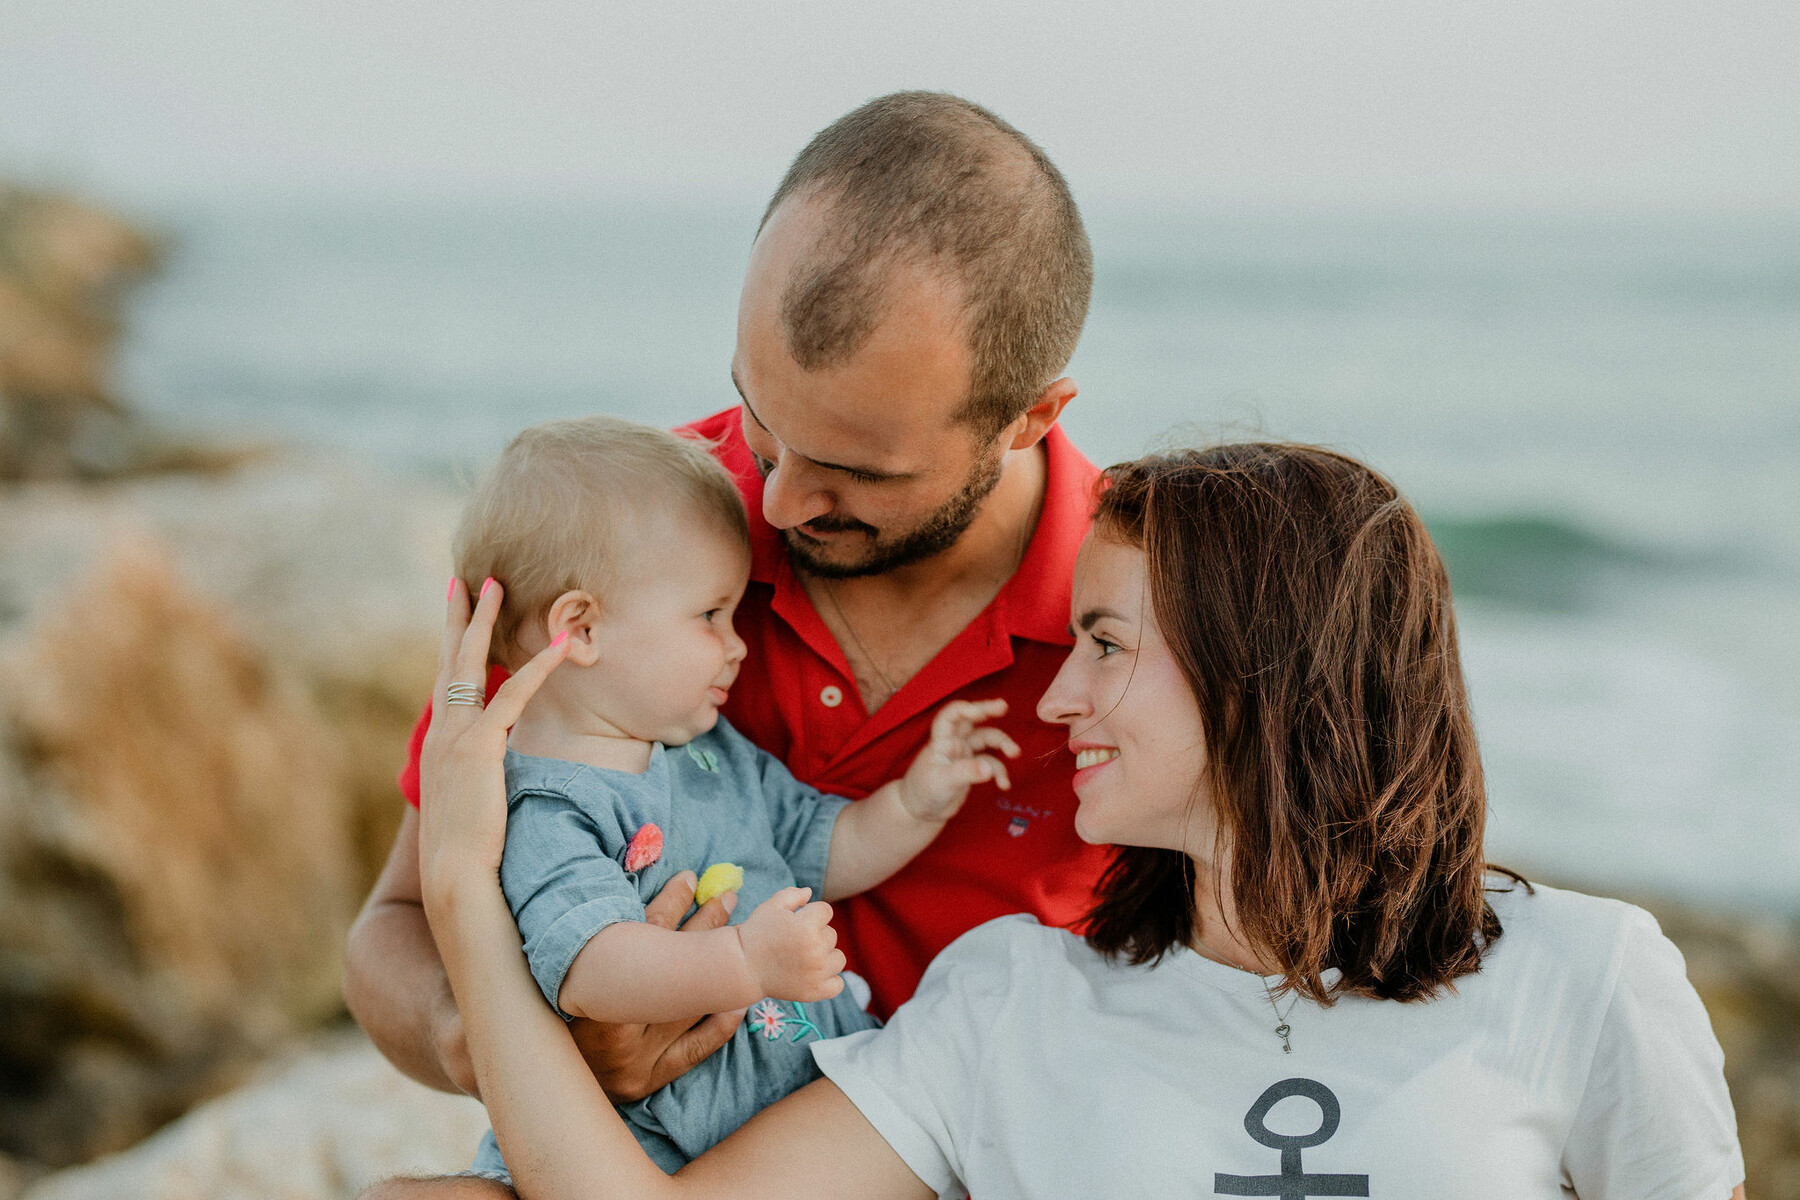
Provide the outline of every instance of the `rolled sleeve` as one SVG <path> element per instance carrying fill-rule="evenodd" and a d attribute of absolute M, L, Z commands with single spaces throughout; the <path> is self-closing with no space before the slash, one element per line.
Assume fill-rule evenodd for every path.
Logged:
<path fill-rule="evenodd" d="M 641 905 L 625 903 L 613 898 L 600 898 L 583 903 L 563 914 L 538 936 L 527 941 L 525 950 L 531 972 L 549 1003 L 566 1021 L 574 1018 L 559 1005 L 560 989 L 576 957 L 589 940 L 608 925 L 623 921 L 644 921 L 644 911 Z"/>
<path fill-rule="evenodd" d="M 943 1198 L 967 1196 L 965 1160 L 976 1122 L 984 1047 L 1013 987 L 1017 942 L 1037 926 L 1031 918 L 1014 916 L 987 923 L 960 938 L 934 960 L 913 999 L 900 1007 L 886 1027 L 814 1043 L 812 1050 L 819 1069 L 838 1086 L 921 1181 Z"/>
<path fill-rule="evenodd" d="M 968 1195 L 946 1151 L 947 1135 L 938 1114 L 919 1111 L 916 1095 L 892 1090 L 895 1082 L 885 1068 L 893 1065 L 883 1059 L 879 1047 L 870 1048 L 863 1044 L 887 1034 L 890 1026 L 817 1042 L 812 1047 L 814 1058 L 822 1073 L 837 1085 L 915 1175 L 944 1200 L 957 1200 Z"/>
<path fill-rule="evenodd" d="M 520 930 L 530 970 L 547 1000 L 566 1019 L 570 1019 L 557 1003 L 563 981 L 580 950 L 599 930 L 619 921 L 644 921 L 643 901 L 620 864 L 607 854 L 603 837 L 592 816 L 570 796 L 550 791 L 529 791 L 516 794 L 510 801 L 507 839 L 500 870 L 502 888 Z"/>

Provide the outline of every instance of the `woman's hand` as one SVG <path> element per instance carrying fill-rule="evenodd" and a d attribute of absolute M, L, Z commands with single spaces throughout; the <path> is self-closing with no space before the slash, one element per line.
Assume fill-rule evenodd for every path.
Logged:
<path fill-rule="evenodd" d="M 502 587 L 489 579 L 471 614 L 466 590 L 460 580 L 452 580 L 429 727 L 421 754 L 420 863 L 422 894 L 428 915 L 466 886 L 497 886 L 497 875 L 505 840 L 506 804 L 503 764 L 507 734 L 536 690 L 567 654 L 566 638 L 560 637 L 513 674 L 484 707 L 448 703 L 451 684 L 472 684 L 478 695 L 486 679 L 491 632 L 501 604 Z"/>

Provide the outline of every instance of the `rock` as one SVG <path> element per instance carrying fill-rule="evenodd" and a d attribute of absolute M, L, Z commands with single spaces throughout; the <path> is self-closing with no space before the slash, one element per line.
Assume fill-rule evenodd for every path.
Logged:
<path fill-rule="evenodd" d="M 137 419 L 111 387 L 112 361 L 118 334 L 118 306 L 126 286 L 155 266 L 160 250 L 152 239 L 119 219 L 69 197 L 0 184 L 0 481 L 57 478 L 105 478 L 152 471 L 220 469 L 254 453 L 246 448 L 194 445 L 172 439 Z"/>
<path fill-rule="evenodd" d="M 243 1068 L 295 1034 L 341 1011 L 340 970 L 343 935 L 391 841 L 403 804 L 392 784 L 417 707 L 428 692 L 455 499 L 440 488 L 314 462 L 281 459 L 215 479 L 169 475 L 102 486 L 35 484 L 0 494 L 0 953 L 0 1151 L 42 1164 L 65 1164 L 124 1147 L 240 1077 Z"/>
<path fill-rule="evenodd" d="M 21 1165 L 6 1155 L 0 1153 L 0 1200 L 16 1200 L 23 1192 L 27 1183 L 27 1173 Z"/>
<path fill-rule="evenodd" d="M 1706 914 L 1651 902 L 1649 906 L 1687 959 L 1689 977 L 1705 1004 L 1722 1047 L 1747 1167 L 1746 1195 L 1760 1200 L 1800 1200 L 1800 922 L 1766 916 Z"/>
<path fill-rule="evenodd" d="M 26 1200 L 311 1200 L 348 1200 L 373 1181 L 399 1174 L 440 1174 L 465 1169 L 488 1122 L 480 1104 L 470 1099 L 439 1094 L 401 1077 L 358 1032 L 339 1030 L 281 1057 L 242 1090 L 202 1105 L 131 1151 L 44 1178 L 25 1193 Z"/>

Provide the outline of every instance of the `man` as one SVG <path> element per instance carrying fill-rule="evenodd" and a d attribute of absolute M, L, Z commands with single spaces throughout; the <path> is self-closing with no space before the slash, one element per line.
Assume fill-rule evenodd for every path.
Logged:
<path fill-rule="evenodd" d="M 878 1016 L 904 1002 L 935 953 L 973 925 L 1018 910 L 1061 925 L 1083 916 L 1107 853 L 1077 839 L 1065 732 L 1034 720 L 1035 703 L 1066 654 L 1070 577 L 1097 473 L 1055 426 L 1076 385 L 1061 374 L 1078 340 L 1091 288 L 1091 256 L 1079 215 L 1061 175 L 1036 146 L 983 108 L 944 94 L 900 93 L 872 101 L 823 130 L 796 159 L 767 209 L 744 282 L 732 376 L 743 404 L 687 427 L 710 441 L 743 490 L 754 540 L 751 582 L 736 619 L 750 655 L 723 714 L 810 785 L 860 797 L 894 775 L 925 741 L 932 713 L 950 698 L 1005 697 L 1011 710 L 1001 723 L 1022 747 L 1009 793 L 979 788 L 930 849 L 884 885 L 838 906 L 836 921 L 851 968 L 870 981 Z M 382 876 L 350 935 L 345 990 L 350 1009 L 386 1055 L 412 1077 L 440 1089 L 476 1090 L 454 1003 L 420 903 L 416 813 L 408 812 Z M 687 1026 L 624 1027 L 578 1022 L 571 1028 L 601 1083 L 617 1102 L 643 1097 L 724 1044 L 741 1012 Z M 692 882 L 672 884 L 653 905 L 650 919 L 673 926 L 692 903 Z M 416 805 L 422 720 L 401 785 Z M 714 900 L 687 927 L 723 924 L 728 907 Z"/>

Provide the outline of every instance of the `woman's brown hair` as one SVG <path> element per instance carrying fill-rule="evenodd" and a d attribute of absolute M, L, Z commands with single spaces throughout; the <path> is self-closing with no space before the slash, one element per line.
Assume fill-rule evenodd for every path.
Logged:
<path fill-rule="evenodd" d="M 1198 703 L 1206 742 L 1206 774 L 1241 936 L 1276 964 L 1288 987 L 1323 1004 L 1344 993 L 1400 1000 L 1425 999 L 1474 970 L 1502 928 L 1485 896 L 1483 776 L 1460 667 L 1448 579 L 1424 523 L 1387 480 L 1355 460 L 1320 448 L 1287 444 L 1241 444 L 1152 455 L 1105 471 L 1095 517 L 1095 536 L 1115 538 L 1146 552 L 1150 608 Z M 1084 931 L 1097 950 L 1142 964 L 1193 938 L 1193 861 L 1177 850 L 1123 847 L 1101 883 Z M 1332 967 L 1342 975 L 1329 989 L 1322 974 Z"/>

